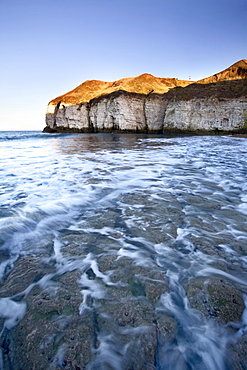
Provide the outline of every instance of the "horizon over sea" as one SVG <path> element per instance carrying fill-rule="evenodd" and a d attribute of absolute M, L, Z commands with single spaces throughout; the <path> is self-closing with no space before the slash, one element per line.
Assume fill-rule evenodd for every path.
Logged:
<path fill-rule="evenodd" d="M 0 131 L 0 369 L 91 369 L 226 370 L 247 368 L 247 143 L 244 137 L 222 136 L 174 136 L 139 134 L 49 134 L 38 131 Z"/>

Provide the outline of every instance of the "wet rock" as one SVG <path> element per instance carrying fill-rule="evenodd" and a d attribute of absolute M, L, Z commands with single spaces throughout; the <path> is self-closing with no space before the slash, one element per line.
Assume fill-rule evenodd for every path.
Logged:
<path fill-rule="evenodd" d="M 190 205 L 193 205 L 194 212 L 198 206 L 200 209 L 200 211 L 204 211 L 204 212 L 208 210 L 216 210 L 221 208 L 221 204 L 218 199 L 214 200 L 210 200 L 202 196 L 198 196 L 194 194 L 183 194 L 183 200 Z"/>
<path fill-rule="evenodd" d="M 157 303 L 161 295 L 168 290 L 167 277 L 159 270 L 155 264 L 150 261 L 150 267 L 142 266 L 136 266 L 132 259 L 126 257 L 122 257 L 117 259 L 110 258 L 112 263 L 109 267 L 111 272 L 110 276 L 113 283 L 118 284 L 122 292 L 125 291 L 130 297 L 134 297 L 143 296 L 148 298 L 148 300 L 154 304 Z M 108 287 L 108 292 L 115 295 L 119 290 L 119 288 L 112 287 Z M 101 270 L 105 271 L 103 261 L 99 259 L 99 265 Z M 109 256 L 108 258 L 108 264 L 109 262 Z"/>
<path fill-rule="evenodd" d="M 247 334 L 245 334 L 239 341 L 239 342 L 229 346 L 229 350 L 231 354 L 232 358 L 231 362 L 230 363 L 231 367 L 237 370 L 239 370 L 246 369 L 247 365 L 246 363 L 247 355 Z"/>
<path fill-rule="evenodd" d="M 171 317 L 172 312 L 161 308 L 163 295 L 170 292 L 171 277 L 179 272 L 180 278 L 176 280 L 178 295 L 165 296 L 183 303 L 186 296 L 179 297 L 180 284 L 193 276 L 185 288 L 192 307 L 200 311 L 210 320 L 217 320 L 219 325 L 228 325 L 226 330 L 232 334 L 238 330 L 233 326 L 240 321 L 244 308 L 241 287 L 230 282 L 225 278 L 210 277 L 195 278 L 200 268 L 211 266 L 227 273 L 234 271 L 234 276 L 238 276 L 241 259 L 237 260 L 236 256 L 240 255 L 244 256 L 245 246 L 241 240 L 236 240 L 221 220 L 207 214 L 206 204 L 199 218 L 191 212 L 189 203 L 194 201 L 195 207 L 201 204 L 201 197 L 189 195 L 183 199 L 184 193 L 178 196 L 156 194 L 152 197 L 143 192 L 124 193 L 115 208 L 92 209 L 82 215 L 75 229 L 62 230 L 56 243 L 49 245 L 44 258 L 24 257 L 17 262 L 0 290 L 1 297 L 11 297 L 27 303 L 27 312 L 19 324 L 10 331 L 4 330 L 0 343 L 6 369 L 75 369 L 153 369 L 160 363 L 165 363 L 167 354 L 173 356 L 172 351 L 179 353 L 177 339 L 181 333 L 179 317 Z M 246 341 L 244 336 L 238 343 L 233 343 L 231 349 L 237 364 L 245 364 Z M 212 202 L 207 205 L 212 211 L 217 211 L 216 203 Z M 25 295 L 20 294 L 29 287 Z M 4 319 L 0 323 L 4 325 Z"/>
<path fill-rule="evenodd" d="M 53 267 L 47 263 L 45 259 L 41 259 L 38 257 L 29 256 L 23 257 L 18 259 L 15 264 L 14 268 L 4 281 L 0 288 L 0 297 L 9 297 L 20 294 L 22 292 L 32 284 L 37 283 L 41 278 L 47 274 L 51 273 L 53 271 Z M 20 299 L 21 297 L 15 299 Z"/>
<path fill-rule="evenodd" d="M 93 212 L 92 215 L 87 215 L 87 218 L 85 219 L 83 224 L 86 229 L 89 225 L 91 229 L 95 228 L 97 230 L 96 231 L 101 229 L 105 227 L 110 228 L 114 228 L 118 219 L 119 215 L 119 211 L 118 213 L 116 209 L 113 209 L 109 208 L 105 210 L 101 210 L 97 212 Z M 112 191 L 112 189 L 110 189 L 110 194 Z"/>
<path fill-rule="evenodd" d="M 156 326 L 154 320 L 154 315 L 153 306 L 145 299 L 141 299 L 139 298 L 126 301 L 107 303 L 103 308 L 98 310 L 97 323 L 99 334 L 99 346 L 100 344 L 100 339 L 105 340 L 103 339 L 109 335 L 113 335 L 117 340 L 120 352 L 125 350 L 125 363 L 128 364 L 128 368 L 132 368 L 141 369 L 148 365 L 152 368 L 151 365 L 154 366 L 155 362 L 156 345 L 157 341 L 156 336 Z"/>
<path fill-rule="evenodd" d="M 168 290 L 167 280 L 165 276 L 151 260 L 149 266 L 142 265 L 136 265 L 135 260 L 124 256 L 119 256 L 114 249 L 108 255 L 104 253 L 94 257 L 94 264 L 89 265 L 92 261 L 86 253 L 85 242 L 81 235 L 67 234 L 62 238 L 61 249 L 65 263 L 72 264 L 78 259 L 80 263 L 73 268 L 63 270 L 61 262 L 56 265 L 52 259 L 44 260 L 44 264 L 38 263 L 38 259 L 28 258 L 28 270 L 24 259 L 14 267 L 6 282 L 2 294 L 17 294 L 30 285 L 30 290 L 26 296 L 20 296 L 27 304 L 26 314 L 19 324 L 10 331 L 4 330 L 1 345 L 5 365 L 14 368 L 27 368 L 38 369 L 42 368 L 67 369 L 85 368 L 90 365 L 90 369 L 110 366 L 109 361 L 102 352 L 102 346 L 107 345 L 112 353 L 116 352 L 117 361 L 123 368 L 148 369 L 154 369 L 157 344 L 157 332 L 167 336 L 171 329 L 171 323 L 159 320 L 159 330 L 156 322 L 155 305 L 163 293 Z M 83 300 L 83 295 L 89 288 L 86 283 L 91 281 L 96 283 L 103 293 L 99 296 L 89 296 L 85 307 L 80 314 L 80 307 Z M 82 275 L 86 277 L 84 286 L 80 284 Z M 103 279 L 104 275 L 110 279 L 108 285 Z M 87 237 L 87 243 L 92 236 Z"/>
<path fill-rule="evenodd" d="M 140 237 L 154 244 L 164 242 L 172 244 L 172 238 L 176 238 L 177 233 L 176 232 L 177 228 L 182 222 L 183 213 L 179 204 L 179 203 L 175 197 L 169 194 L 167 194 L 164 200 L 164 195 L 160 196 L 157 193 L 157 198 L 150 197 L 150 194 L 141 193 L 125 194 L 121 200 L 123 208 L 123 213 L 122 218 L 129 227 L 129 232 L 132 237 Z"/>
<path fill-rule="evenodd" d="M 169 316 L 164 314 L 158 313 L 156 317 L 157 327 L 158 332 L 159 340 L 166 343 L 169 343 L 174 341 L 177 335 L 177 326 L 176 322 L 173 318 Z"/>
<path fill-rule="evenodd" d="M 78 308 L 82 298 L 76 279 L 80 276 L 75 271 L 68 274 L 64 274 L 58 281 L 54 281 L 52 285 L 43 290 L 38 285 L 34 287 L 26 299 L 28 308 L 25 316 L 19 325 L 14 328 L 11 332 L 5 330 L 4 335 L 5 341 L 10 340 L 9 360 L 13 368 L 38 369 L 55 368 L 74 369 L 82 364 L 85 366 L 91 360 L 91 348 L 94 336 L 94 329 L 92 313 L 88 312 L 80 317 Z"/>
<path fill-rule="evenodd" d="M 204 278 L 191 281 L 187 288 L 188 297 L 192 307 L 203 312 L 205 316 L 216 318 L 218 320 L 223 324 L 227 324 L 229 322 L 236 322 L 240 321 L 245 307 L 241 291 L 228 281 L 225 279 L 212 277 L 210 278 Z"/>
<path fill-rule="evenodd" d="M 74 369 L 82 364 L 86 365 L 91 359 L 91 348 L 93 337 L 92 317 L 88 315 L 83 318 L 74 316 L 73 318 L 66 316 L 43 316 L 43 318 L 37 319 L 28 312 L 24 320 L 11 334 L 10 358 L 14 368 L 21 366 L 26 369 L 30 368 L 35 369 L 48 368 L 52 365 L 56 368 Z M 64 323 L 66 320 L 66 326 Z"/>

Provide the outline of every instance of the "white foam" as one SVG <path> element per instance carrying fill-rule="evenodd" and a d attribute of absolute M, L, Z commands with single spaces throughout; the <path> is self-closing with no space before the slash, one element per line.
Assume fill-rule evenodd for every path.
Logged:
<path fill-rule="evenodd" d="M 100 279 L 105 285 L 116 285 L 110 281 L 110 274 L 108 275 L 104 274 L 99 270 L 97 262 L 94 257 L 92 253 L 89 253 L 83 261 L 84 265 L 84 270 L 91 268 L 95 275 L 95 279 L 89 279 L 87 274 L 88 273 L 84 272 L 78 282 L 80 286 L 84 286 L 80 293 L 83 295 L 83 301 L 79 307 L 79 313 L 82 314 L 85 310 L 93 308 L 88 304 L 89 299 L 104 299 L 106 292 L 104 285 L 99 282 L 96 278 Z"/>
<path fill-rule="evenodd" d="M 116 370 L 123 369 L 124 363 L 124 358 L 126 354 L 127 345 L 125 346 L 121 345 L 121 344 L 114 334 L 102 335 L 102 334 L 98 336 L 99 344 L 98 348 L 93 351 L 95 356 L 93 360 L 87 367 L 89 370 L 91 369 L 93 370 L 102 368 L 106 369 L 110 368 Z"/>
<path fill-rule="evenodd" d="M 24 316 L 26 312 L 26 303 L 24 302 L 16 302 L 14 301 L 10 298 L 0 298 L 0 317 L 4 319 L 4 328 L 7 328 L 9 330 L 16 326 L 19 322 Z M 2 333 L 4 329 L 3 329 L 1 333 L 2 335 Z"/>
<path fill-rule="evenodd" d="M 120 331 L 121 334 L 125 335 L 129 335 L 133 336 L 143 334 L 147 334 L 153 331 L 153 327 L 146 325 L 139 325 L 141 326 L 133 327 L 121 328 Z"/>
<path fill-rule="evenodd" d="M 213 320 L 208 320 L 203 317 L 202 313 L 191 308 L 188 299 L 182 286 L 178 274 L 170 271 L 168 273 L 170 284 L 170 291 L 162 295 L 160 301 L 160 305 L 156 308 L 160 312 L 164 311 L 170 313 L 178 323 L 180 330 L 175 342 L 168 344 L 165 343 L 159 353 L 158 362 L 165 361 L 168 369 L 181 368 L 190 362 L 190 368 L 198 368 L 219 370 L 225 368 L 225 356 L 226 346 L 229 339 L 226 330 L 219 325 Z M 193 363 L 196 358 L 196 363 L 194 367 Z"/>
<path fill-rule="evenodd" d="M 83 296 L 83 300 L 79 307 L 79 314 L 81 315 L 83 314 L 85 310 L 94 308 L 89 304 L 88 303 L 90 298 L 99 300 L 104 298 L 106 293 L 105 289 L 103 285 L 94 280 L 91 280 L 88 278 L 86 273 L 84 273 L 78 281 L 79 285 L 83 286 L 83 290 L 82 288 L 81 293 Z"/>
<path fill-rule="evenodd" d="M 206 267 L 199 271 L 198 270 L 197 276 L 205 276 L 218 275 L 223 276 L 242 285 L 247 285 L 247 280 L 244 280 L 234 276 L 221 270 L 211 267 Z"/>
<path fill-rule="evenodd" d="M 50 369 L 54 369 L 58 367 L 60 368 L 64 368 L 65 367 L 64 363 L 64 359 L 67 347 L 65 344 L 62 344 L 59 348 L 55 356 L 51 366 Z"/>
<path fill-rule="evenodd" d="M 57 262 L 57 263 L 61 263 L 61 262 L 63 258 L 61 251 L 61 247 L 64 245 L 56 238 L 54 241 L 54 248 L 53 246 L 54 252 L 54 257 Z"/>
<path fill-rule="evenodd" d="M 113 284 L 110 279 L 109 275 L 104 274 L 99 270 L 97 260 L 96 262 L 95 256 L 91 253 L 89 253 L 85 259 L 82 261 L 86 264 L 87 268 L 90 266 L 96 277 L 102 279 L 103 282 L 107 285 L 111 285 Z"/>
<path fill-rule="evenodd" d="M 240 211 L 241 212 L 245 214 L 247 214 L 247 202 L 242 202 L 244 203 L 240 204 L 238 208 Z"/>

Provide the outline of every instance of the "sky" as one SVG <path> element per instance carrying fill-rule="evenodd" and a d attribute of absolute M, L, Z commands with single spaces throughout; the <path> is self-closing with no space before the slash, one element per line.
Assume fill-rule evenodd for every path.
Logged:
<path fill-rule="evenodd" d="M 45 126 L 45 112 L 49 101 L 73 89 L 84 81 L 93 79 L 107 81 L 114 81 L 121 78 L 138 76 L 143 73 L 149 73 L 158 77 L 172 77 L 188 80 L 196 80 L 210 76 L 225 69 L 239 60 L 247 58 L 247 0 L 241 0 L 69 0 L 0 0 L 0 131 L 9 130 L 42 130 Z"/>

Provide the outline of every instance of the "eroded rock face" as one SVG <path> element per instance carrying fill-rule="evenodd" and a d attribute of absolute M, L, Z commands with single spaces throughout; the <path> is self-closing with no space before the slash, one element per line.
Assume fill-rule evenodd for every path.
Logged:
<path fill-rule="evenodd" d="M 213 131 L 217 130 L 222 131 L 232 131 L 245 128 L 246 113 L 245 108 L 247 103 L 247 99 L 229 99 L 221 100 L 214 98 L 209 98 L 207 99 L 193 99 L 186 101 L 174 101 L 169 104 L 166 110 L 163 129 L 176 129 L 190 131 L 204 130 L 207 131 Z"/>
<path fill-rule="evenodd" d="M 112 96 L 104 97 L 95 102 L 78 105 L 59 108 L 55 114 L 47 114 L 47 123 L 46 130 L 68 131 L 97 132 L 103 131 L 107 132 L 116 131 L 149 132 L 183 131 L 224 131 L 228 132 L 246 130 L 247 104 L 247 97 L 243 96 L 241 98 L 227 99 L 220 99 L 216 97 L 201 98 L 201 99 L 194 97 L 188 100 L 179 100 L 179 98 L 167 99 L 166 96 L 156 95 L 148 97 L 135 94 L 130 94 L 123 92 Z"/>
<path fill-rule="evenodd" d="M 122 91 L 110 95 L 95 99 L 87 103 L 69 106 L 61 105 L 56 109 L 54 109 L 54 113 L 47 113 L 47 128 L 60 131 L 65 130 L 72 130 L 90 132 L 107 131 L 105 132 L 118 131 L 132 131 L 136 132 L 151 131 L 162 131 L 166 106 L 168 102 L 163 95 L 155 94 L 146 95 L 142 94 L 129 93 Z"/>
<path fill-rule="evenodd" d="M 173 79 L 162 79 L 146 74 L 133 78 L 128 78 L 110 83 L 99 81 L 87 81 L 72 91 L 51 101 L 47 109 L 45 131 L 50 132 L 54 131 L 97 132 L 127 131 L 136 132 L 160 132 L 179 131 L 196 132 L 200 131 L 207 132 L 223 132 L 246 131 L 247 125 L 247 60 L 242 60 L 220 73 L 195 83 Z"/>

